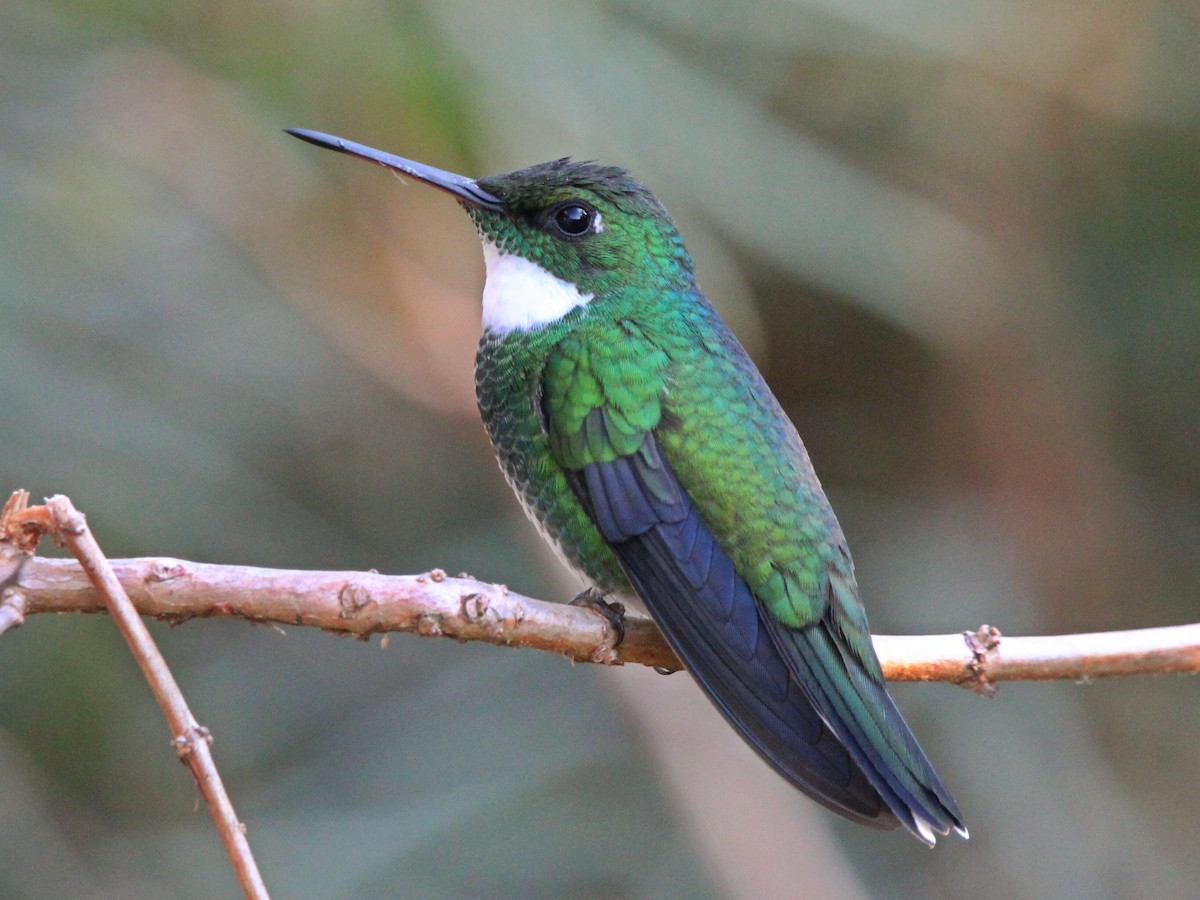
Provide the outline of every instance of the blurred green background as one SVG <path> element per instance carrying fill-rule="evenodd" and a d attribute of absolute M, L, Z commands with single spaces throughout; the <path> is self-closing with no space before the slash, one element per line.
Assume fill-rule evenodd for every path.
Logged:
<path fill-rule="evenodd" d="M 877 632 L 949 632 L 991 623 L 1012 634 L 1080 631 L 1194 622 L 1200 567 L 1200 8 L 1190 3 L 786 2 L 630 2 L 28 2 L 0 0 L 0 492 L 69 493 L 111 555 L 168 555 L 224 563 L 415 572 L 441 565 L 554 599 L 574 594 L 499 478 L 473 406 L 471 370 L 482 268 L 472 226 L 449 199 L 284 136 L 283 126 L 319 128 L 471 176 L 569 155 L 628 165 L 672 209 L 698 262 L 702 283 L 754 354 L 802 433 L 849 537 Z M 215 753 L 276 897 L 991 897 L 1180 897 L 1200 884 L 1200 704 L 1191 678 L 1008 685 L 990 702 L 949 686 L 899 686 L 894 693 L 965 811 L 973 836 L 927 852 L 911 839 L 849 827 L 788 789 L 733 738 L 684 677 L 574 666 L 550 656 L 396 636 L 386 648 L 304 631 L 196 621 L 154 631 L 215 744 Z M 38 617 L 0 640 L 0 896 L 116 898 L 233 896 L 238 887 L 147 690 L 108 620 Z"/>

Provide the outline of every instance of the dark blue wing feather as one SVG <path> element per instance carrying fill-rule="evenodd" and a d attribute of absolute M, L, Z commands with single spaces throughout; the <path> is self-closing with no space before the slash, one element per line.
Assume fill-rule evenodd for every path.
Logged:
<path fill-rule="evenodd" d="M 609 462 L 592 464 L 568 475 L 572 486 L 613 548 L 634 587 L 677 654 L 735 729 L 784 777 L 818 802 L 856 822 L 883 828 L 896 827 L 896 817 L 854 757 L 833 732 L 770 635 L 749 588 L 719 545 L 660 454 L 653 436 L 648 434 L 639 452 Z"/>

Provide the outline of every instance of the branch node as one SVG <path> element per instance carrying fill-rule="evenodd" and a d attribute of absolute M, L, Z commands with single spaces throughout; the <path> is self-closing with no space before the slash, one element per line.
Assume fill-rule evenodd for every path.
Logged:
<path fill-rule="evenodd" d="M 180 761 L 185 762 L 196 752 L 198 743 L 202 742 L 207 745 L 211 746 L 214 739 L 209 728 L 195 723 L 183 734 L 176 736 L 171 743 Z"/>
<path fill-rule="evenodd" d="M 423 584 L 431 582 L 438 583 L 445 581 L 447 575 L 445 571 L 439 568 L 435 568 L 423 574 L 416 576 L 416 581 Z"/>
<path fill-rule="evenodd" d="M 187 567 L 179 561 L 170 561 L 163 559 L 155 560 L 148 575 L 148 579 L 158 583 L 170 582 L 187 574 Z"/>
<path fill-rule="evenodd" d="M 0 539 L 22 553 L 29 555 L 35 550 L 42 536 L 55 530 L 55 524 L 47 507 L 43 506 L 28 507 L 29 492 L 22 489 L 13 492 L 0 511 Z"/>
<path fill-rule="evenodd" d="M 47 499 L 45 504 L 51 515 L 54 530 L 57 536 L 81 536 L 87 532 L 87 525 L 86 516 L 72 505 L 70 499 L 63 495 L 56 495 Z"/>
<path fill-rule="evenodd" d="M 983 624 L 975 632 L 963 631 L 963 638 L 972 656 L 966 667 L 970 674 L 960 683 L 983 697 L 994 697 L 998 691 L 998 686 L 989 679 L 989 668 L 998 657 L 1002 634 L 998 628 Z"/>
<path fill-rule="evenodd" d="M 362 585 L 347 582 L 338 593 L 339 613 L 339 618 L 350 618 L 360 613 L 365 608 L 375 603 L 370 591 Z"/>
<path fill-rule="evenodd" d="M 609 646 L 599 646 L 594 649 L 590 658 L 591 662 L 595 664 L 608 665 L 615 665 L 618 659 L 618 655 L 615 649 Z M 606 627 L 606 638 L 608 631 Z"/>
<path fill-rule="evenodd" d="M 419 617 L 417 623 L 417 633 L 426 637 L 440 637 L 443 633 L 443 629 L 440 617 L 436 614 L 424 614 Z"/>
<path fill-rule="evenodd" d="M 488 598 L 479 592 L 470 592 L 461 596 L 460 603 L 462 616 L 468 621 L 474 623 L 482 622 L 490 608 L 490 602 Z"/>

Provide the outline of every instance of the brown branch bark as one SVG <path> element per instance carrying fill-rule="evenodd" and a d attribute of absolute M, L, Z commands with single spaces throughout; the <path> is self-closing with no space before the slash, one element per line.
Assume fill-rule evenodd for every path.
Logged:
<path fill-rule="evenodd" d="M 174 623 L 201 617 L 238 617 L 260 622 L 316 627 L 363 637 L 397 631 L 545 650 L 582 662 L 640 664 L 675 670 L 680 664 L 651 621 L 629 616 L 624 641 L 614 651 L 611 625 L 589 609 L 536 600 L 468 577 L 449 577 L 437 569 L 423 575 L 386 576 L 375 573 L 296 571 L 204 564 L 166 558 L 112 560 L 114 571 L 140 613 Z M 946 681 L 989 693 L 993 684 L 1005 680 L 1090 679 L 1122 675 L 1200 672 L 1200 624 L 1130 631 L 1039 637 L 1008 637 L 987 626 L 959 634 L 916 636 L 875 636 L 875 645 L 887 678 L 894 681 Z M 18 580 L 28 615 L 48 612 L 100 612 L 105 607 L 78 566 L 73 561 L 37 558 L 30 560 Z"/>

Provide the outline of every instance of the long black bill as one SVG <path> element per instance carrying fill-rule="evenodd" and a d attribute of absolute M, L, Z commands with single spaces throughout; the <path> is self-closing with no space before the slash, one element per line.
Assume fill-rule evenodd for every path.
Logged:
<path fill-rule="evenodd" d="M 300 139 L 318 146 L 361 158 L 414 178 L 453 195 L 461 201 L 474 206 L 495 211 L 501 211 L 505 206 L 500 199 L 480 188 L 474 180 L 330 135 L 310 130 L 287 128 L 286 132 Z"/>

